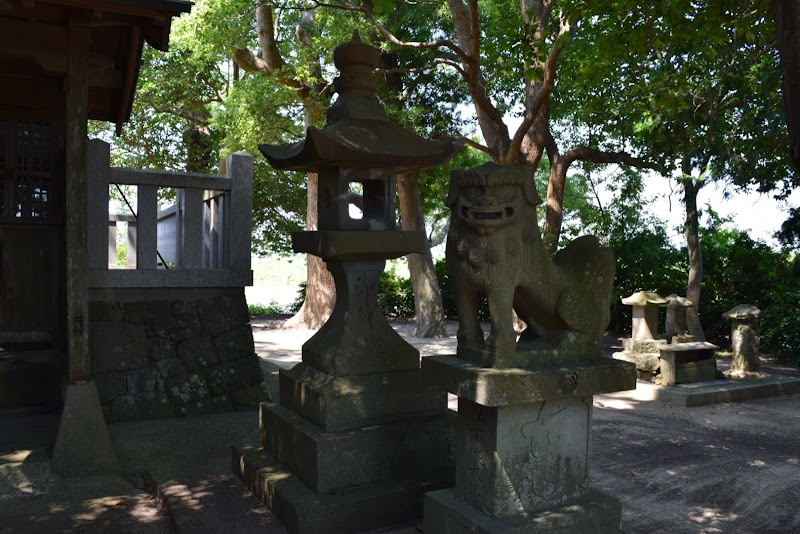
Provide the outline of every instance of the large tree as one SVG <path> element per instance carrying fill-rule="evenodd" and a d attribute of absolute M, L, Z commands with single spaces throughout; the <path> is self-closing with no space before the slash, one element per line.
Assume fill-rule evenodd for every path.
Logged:
<path fill-rule="evenodd" d="M 590 30 L 575 39 L 573 69 L 586 76 L 570 88 L 568 102 L 580 102 L 584 105 L 572 107 L 575 120 L 595 125 L 602 124 L 605 139 L 624 143 L 653 158 L 661 157 L 662 174 L 677 181 L 686 213 L 684 228 L 689 263 L 687 297 L 696 304 L 689 310 L 688 325 L 692 333 L 702 339 L 704 335 L 699 319 L 703 266 L 699 229 L 698 191 L 713 182 L 739 190 L 776 191 L 779 196 L 788 194 L 796 180 L 789 168 L 786 127 L 780 112 L 778 55 L 767 0 L 732 1 L 722 0 L 665 2 L 658 9 L 638 4 L 626 10 L 593 17 Z"/>
<path fill-rule="evenodd" d="M 578 160 L 599 163 L 624 163 L 643 167 L 646 163 L 623 150 L 608 151 L 585 145 L 562 147 L 551 130 L 551 99 L 556 83 L 560 59 L 572 35 L 580 31 L 582 17 L 588 12 L 588 4 L 605 4 L 601 2 L 580 2 L 565 0 L 495 0 L 480 3 L 476 0 L 449 0 L 445 3 L 429 3 L 436 7 L 425 18 L 427 25 L 397 23 L 409 19 L 397 13 L 420 10 L 418 2 L 349 2 L 340 0 L 333 3 L 341 7 L 363 12 L 393 47 L 428 51 L 425 62 L 417 61 L 408 66 L 420 69 L 432 66 L 457 72 L 469 96 L 467 103 L 474 108 L 474 118 L 484 142 L 467 141 L 497 162 L 514 165 L 527 165 L 536 169 L 546 152 L 550 166 L 544 233 L 551 249 L 555 250 L 562 225 L 565 184 L 568 168 Z M 519 114 L 520 125 L 511 133 L 505 120 L 512 114 Z M 426 38 L 430 32 L 420 30 L 434 25 L 436 38 Z M 602 5 L 597 9 L 613 9 Z"/>

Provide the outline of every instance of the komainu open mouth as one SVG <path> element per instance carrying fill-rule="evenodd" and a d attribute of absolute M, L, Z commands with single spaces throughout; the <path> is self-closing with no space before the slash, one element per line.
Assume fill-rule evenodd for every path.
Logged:
<path fill-rule="evenodd" d="M 464 219 L 470 223 L 483 224 L 495 224 L 513 216 L 514 212 L 513 207 L 507 207 L 499 209 L 482 209 L 473 207 L 461 206 L 461 214 Z"/>

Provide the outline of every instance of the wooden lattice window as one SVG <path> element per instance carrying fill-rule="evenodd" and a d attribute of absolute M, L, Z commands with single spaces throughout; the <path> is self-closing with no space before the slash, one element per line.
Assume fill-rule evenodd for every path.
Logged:
<path fill-rule="evenodd" d="M 57 145 L 52 126 L 48 122 L 32 120 L 0 120 L 0 217 L 44 221 L 56 215 L 53 209 L 53 190 L 55 178 Z"/>

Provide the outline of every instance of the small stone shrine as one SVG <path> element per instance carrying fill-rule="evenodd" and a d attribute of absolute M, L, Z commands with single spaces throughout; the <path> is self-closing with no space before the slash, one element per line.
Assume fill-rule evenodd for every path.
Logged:
<path fill-rule="evenodd" d="M 632 337 L 623 339 L 623 351 L 613 354 L 613 358 L 634 363 L 636 366 L 638 378 L 649 380 L 659 374 L 660 364 L 660 349 L 669 343 L 658 335 L 658 315 L 660 306 L 666 306 L 669 312 L 669 301 L 654 292 L 640 291 L 620 300 L 623 304 L 632 306 Z"/>
<path fill-rule="evenodd" d="M 424 531 L 432 533 L 505 532 L 618 533 L 622 509 L 617 499 L 589 488 L 589 448 L 594 394 L 633 389 L 636 376 L 633 364 L 601 358 L 600 343 L 609 319 L 610 292 L 615 270 L 613 254 L 588 235 L 577 239 L 551 258 L 542 242 L 536 219 L 536 205 L 540 202 L 530 169 L 489 164 L 470 170 L 453 171 L 447 203 L 451 209 L 451 226 L 447 242 L 447 266 L 456 301 L 459 320 L 457 355 L 425 357 L 421 365 L 427 379 L 458 395 L 455 487 L 426 493 L 424 505 Z M 485 340 L 476 315 L 479 296 L 487 296 L 491 315 L 491 332 Z M 512 307 L 528 327 L 516 341 L 512 322 Z"/>
<path fill-rule="evenodd" d="M 758 319 L 762 311 L 755 306 L 748 304 L 741 304 L 724 313 L 721 317 L 731 319 L 731 332 L 732 354 L 731 368 L 724 374 L 729 378 L 760 378 L 766 375 L 757 372 L 760 366 L 759 353 Z"/>
<path fill-rule="evenodd" d="M 624 339 L 623 344 L 624 351 L 613 354 L 613 358 L 635 363 L 638 377 L 658 383 L 663 386 L 671 386 L 675 384 L 710 381 L 717 378 L 715 353 L 719 347 L 704 341 L 696 341 L 695 337 L 689 334 L 686 327 L 686 309 L 693 305 L 690 301 L 675 294 L 663 298 L 654 292 L 640 291 L 620 300 L 624 303 L 633 307 L 632 320 L 632 338 Z M 666 307 L 665 335 L 658 335 L 658 307 Z"/>
<path fill-rule="evenodd" d="M 302 348 L 302 362 L 290 370 L 280 370 L 280 402 L 260 405 L 261 449 L 243 447 L 234 451 L 234 468 L 291 533 L 352 532 L 374 529 L 420 517 L 423 491 L 453 484 L 452 418 L 448 416 L 446 391 L 422 382 L 419 353 L 390 328 L 377 302 L 378 283 L 387 259 L 424 251 L 425 235 L 420 231 L 398 231 L 395 222 L 396 173 L 444 164 L 462 145 L 447 141 L 429 141 L 390 123 L 376 94 L 379 50 L 362 42 L 356 32 L 352 40 L 334 49 L 334 61 L 341 74 L 333 82 L 339 98 L 328 111 L 325 129 L 309 128 L 304 141 L 286 146 L 260 146 L 272 167 L 319 173 L 319 231 L 296 232 L 292 237 L 294 252 L 306 252 L 323 258 L 336 283 L 336 303 L 330 318 Z M 362 193 L 362 216 L 349 212 L 349 197 Z"/>

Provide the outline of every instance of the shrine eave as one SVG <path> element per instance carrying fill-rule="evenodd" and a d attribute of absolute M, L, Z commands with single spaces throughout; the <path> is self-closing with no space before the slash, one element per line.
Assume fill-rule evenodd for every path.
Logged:
<path fill-rule="evenodd" d="M 335 122 L 321 130 L 313 127 L 308 128 L 303 141 L 287 145 L 258 145 L 261 151 L 275 169 L 312 172 L 324 167 L 338 166 L 356 168 L 381 168 L 392 169 L 398 172 L 409 172 L 437 166 L 444 163 L 463 147 L 464 142 L 460 140 L 434 141 L 425 139 L 406 129 L 396 126 L 385 120 L 351 120 Z"/>

